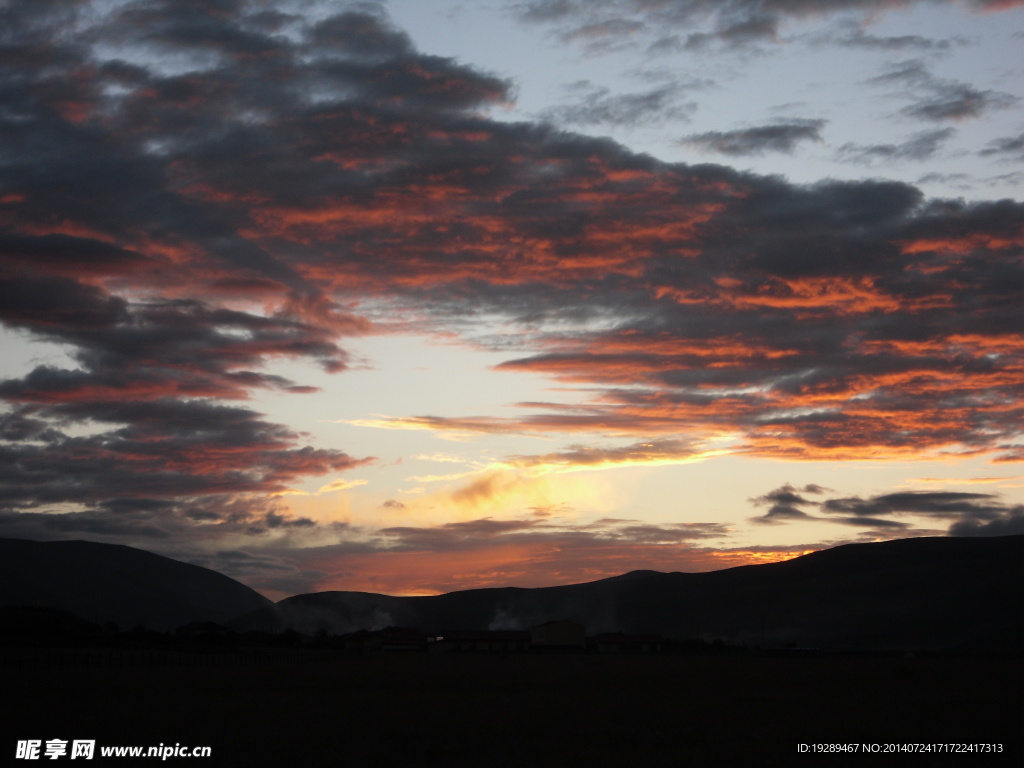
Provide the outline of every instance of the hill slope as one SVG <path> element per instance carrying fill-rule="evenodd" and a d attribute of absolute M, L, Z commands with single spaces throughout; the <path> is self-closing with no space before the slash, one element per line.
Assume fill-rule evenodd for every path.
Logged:
<path fill-rule="evenodd" d="M 236 620 L 235 627 L 281 630 L 289 626 L 309 634 L 322 628 L 335 633 L 397 625 L 429 630 L 526 628 L 553 619 L 570 619 L 585 624 L 589 633 L 616 631 L 714 639 L 753 645 L 861 648 L 930 648 L 1019 649 L 1024 647 L 1024 536 L 984 538 L 923 538 L 841 546 L 779 563 L 748 566 L 706 573 L 663 573 L 644 571 L 585 584 L 534 589 L 513 588 L 470 590 L 429 597 L 395 597 L 365 593 L 327 592 L 295 596 Z"/>
<path fill-rule="evenodd" d="M 141 624 L 150 629 L 169 630 L 191 621 L 209 621 L 224 622 L 237 615 L 273 605 L 269 600 L 248 587 L 218 572 L 126 546 L 80 541 L 39 542 L 15 539 L 0 539 L 0 606 L 36 606 L 60 609 L 97 623 L 115 622 L 123 629 Z"/>

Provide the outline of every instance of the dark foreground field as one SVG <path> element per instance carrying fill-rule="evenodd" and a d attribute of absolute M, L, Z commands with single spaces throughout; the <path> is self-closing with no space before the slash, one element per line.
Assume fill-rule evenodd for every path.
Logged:
<path fill-rule="evenodd" d="M 112 669 L 6 667 L 2 670 L 7 714 L 2 722 L 3 748 L 13 758 L 18 739 L 96 739 L 97 745 L 211 745 L 211 759 L 168 758 L 167 764 L 251 766 L 622 766 L 907 765 L 1021 765 L 1021 726 L 1024 721 L 1024 677 L 1020 658 L 782 657 L 778 656 L 410 655 L 379 654 L 290 663 Z M 907 755 L 800 755 L 796 745 L 837 742 L 900 744 L 911 742 L 1003 743 L 1003 754 Z M 86 765 L 156 765 L 160 758 L 99 760 Z M 65 757 L 44 764 L 80 764 Z"/>

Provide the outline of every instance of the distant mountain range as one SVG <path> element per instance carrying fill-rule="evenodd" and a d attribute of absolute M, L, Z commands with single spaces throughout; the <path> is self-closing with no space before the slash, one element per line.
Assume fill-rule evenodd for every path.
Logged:
<path fill-rule="evenodd" d="M 236 630 L 281 631 L 290 628 L 310 634 L 323 630 L 335 634 L 394 626 L 416 627 L 425 631 L 523 629 L 553 620 L 568 619 L 585 625 L 588 633 L 617 632 L 715 640 L 755 646 L 878 649 L 1024 650 L 1024 536 L 983 538 L 922 538 L 840 546 L 779 563 L 747 566 L 706 573 L 663 573 L 642 570 L 585 584 L 532 589 L 510 588 L 469 590 L 428 597 L 398 597 L 356 592 L 324 592 L 294 596 L 275 604 L 249 588 L 217 572 L 125 546 L 78 541 L 46 542 L 0 539 L 0 606 L 35 606 L 59 609 L 98 623 L 113 621 L 124 630 L 139 625 L 166 631 L 196 620 L 224 623 Z"/>
<path fill-rule="evenodd" d="M 124 630 L 141 624 L 148 629 L 166 631 L 193 621 L 225 622 L 241 614 L 263 608 L 273 608 L 273 603 L 252 589 L 218 572 L 126 546 L 80 541 L 41 542 L 13 539 L 0 539 L 0 606 L 32 606 L 58 609 L 99 624 L 114 623 Z"/>
<path fill-rule="evenodd" d="M 841 546 L 778 563 L 746 566 L 705 573 L 666 573 L 639 571 L 590 583 L 534 589 L 508 588 L 469 590 L 428 597 L 397 597 L 355 592 L 326 592 L 293 596 L 233 621 L 235 629 L 279 630 L 290 627 L 308 634 L 321 630 L 336 634 L 395 625 L 431 629 L 525 629 L 551 620 L 566 619 L 585 624 L 588 634 L 619 632 L 712 640 L 755 646 L 866 649 L 894 648 L 1000 650 L 1024 650 L 1024 536 L 982 538 L 920 538 Z"/>

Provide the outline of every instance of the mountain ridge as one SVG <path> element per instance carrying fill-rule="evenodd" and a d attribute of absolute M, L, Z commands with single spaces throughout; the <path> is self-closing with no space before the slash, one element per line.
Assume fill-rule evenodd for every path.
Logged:
<path fill-rule="evenodd" d="M 364 592 L 328 591 L 291 596 L 275 603 L 224 574 L 131 547 L 84 541 L 40 542 L 0 538 L 0 606 L 38 606 L 64 610 L 89 621 L 166 630 L 194 621 L 216 621 L 234 629 L 278 632 L 291 628 L 308 635 L 321 631 L 337 634 L 395 626 L 416 627 L 425 631 L 524 629 L 559 618 L 583 623 L 589 633 L 618 632 L 723 641 L 731 644 L 862 649 L 893 648 L 940 648 L 1021 650 L 1024 646 L 1024 535 L 980 538 L 919 538 L 844 545 L 779 562 L 694 573 L 638 570 L 591 582 L 533 588 L 509 586 L 457 591 L 435 596 L 403 597 Z"/>
<path fill-rule="evenodd" d="M 191 621 L 225 622 L 240 614 L 274 605 L 271 601 L 250 588 L 219 572 L 125 545 L 73 540 L 39 542 L 22 539 L 0 538 L 0 606 L 39 606 L 67 611 L 83 619 L 101 624 L 112 622 L 124 630 L 139 625 L 156 630 L 169 630 Z"/>
<path fill-rule="evenodd" d="M 741 566 L 703 573 L 636 571 L 588 583 L 534 588 L 509 587 L 459 591 L 433 596 L 405 597 L 334 591 L 296 595 L 233 621 L 233 628 L 278 631 L 290 627 L 309 634 L 321 630 L 336 634 L 395 625 L 435 629 L 522 629 L 555 619 L 568 619 L 584 624 L 590 633 L 613 631 L 708 639 L 752 645 L 864 648 L 981 647 L 995 642 L 1019 648 L 1024 630 L 1024 536 L 978 538 L 929 537 L 844 545 L 776 563 Z"/>

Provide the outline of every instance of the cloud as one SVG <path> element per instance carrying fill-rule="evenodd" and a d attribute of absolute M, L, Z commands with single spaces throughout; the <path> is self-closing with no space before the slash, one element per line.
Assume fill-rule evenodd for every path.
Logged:
<path fill-rule="evenodd" d="M 882 36 L 868 33 L 858 24 L 848 24 L 842 33 L 824 36 L 820 42 L 848 47 L 889 52 L 906 51 L 922 51 L 927 52 L 948 50 L 955 45 L 965 45 L 966 41 L 959 37 L 948 39 L 935 39 L 917 35 Z"/>
<path fill-rule="evenodd" d="M 831 498 L 820 501 L 807 499 L 792 485 L 786 484 L 762 496 L 750 500 L 756 506 L 770 506 L 764 515 L 754 518 L 753 522 L 767 524 L 814 520 L 891 532 L 899 531 L 905 535 L 915 535 L 915 529 L 911 523 L 892 519 L 892 517 L 913 516 L 948 524 L 948 536 L 1007 535 L 1019 532 L 1024 518 L 1024 509 L 1019 505 L 1008 505 L 995 494 L 953 491 L 919 491 L 886 493 L 864 498 L 858 496 Z M 807 485 L 803 490 L 820 494 L 831 490 Z M 818 511 L 818 516 L 807 513 L 808 508 Z"/>
<path fill-rule="evenodd" d="M 846 143 L 839 148 L 836 153 L 837 158 L 844 161 L 861 163 L 869 165 L 877 161 L 886 162 L 903 160 L 922 161 L 932 158 L 955 134 L 955 130 L 950 128 L 919 132 L 900 144 L 884 144 L 864 145 L 853 143 Z"/>
<path fill-rule="evenodd" d="M 551 25 L 564 41 L 581 41 L 590 53 L 598 53 L 637 43 L 640 38 L 652 41 L 647 51 L 669 50 L 679 46 L 666 31 L 679 30 L 686 33 L 685 46 L 697 50 L 716 44 L 729 48 L 749 48 L 763 42 L 779 43 L 785 41 L 782 31 L 791 22 L 821 17 L 858 15 L 860 23 L 868 23 L 877 15 L 898 8 L 908 8 L 920 4 L 923 0 L 834 0 L 825 3 L 808 0 L 728 0 L 712 3 L 671 0 L 667 2 L 633 2 L 629 0 L 510 0 L 509 5 L 515 15 L 525 23 Z M 872 36 L 855 27 L 836 39 L 841 44 L 882 50 L 931 49 L 948 47 L 946 41 L 931 41 L 915 35 L 891 37 Z M 947 5 L 961 5 L 974 12 L 1000 12 L 1019 7 L 1019 0 L 946 0 Z"/>
<path fill-rule="evenodd" d="M 0 446 L 5 465 L 0 508 L 37 508 L 55 504 L 81 504 L 102 507 L 114 500 L 173 500 L 183 510 L 195 497 L 282 492 L 299 477 L 347 470 L 367 463 L 340 451 L 296 446 L 300 437 L 287 428 L 264 421 L 251 410 L 192 400 L 161 399 L 149 402 L 110 402 L 80 401 L 24 407 L 14 414 L 21 419 L 33 418 L 38 426 L 29 439 Z M 54 426 L 63 423 L 91 423 L 102 429 L 91 436 L 69 436 Z"/>
<path fill-rule="evenodd" d="M 962 82 L 938 78 L 931 74 L 922 60 L 907 60 L 890 66 L 887 72 L 867 80 L 869 84 L 888 87 L 893 86 L 901 89 L 894 96 L 913 99 L 912 103 L 902 109 L 902 113 L 907 116 L 932 122 L 959 121 L 978 118 L 988 112 L 1012 107 L 1021 101 L 1013 95 L 988 89 L 981 90 Z"/>
<path fill-rule="evenodd" d="M 599 18 L 572 27 L 562 31 L 559 36 L 564 43 L 580 42 L 590 54 L 609 52 L 629 43 L 630 39 L 645 28 L 645 24 L 641 21 L 629 19 L 620 16 Z"/>
<path fill-rule="evenodd" d="M 544 471 L 576 471 L 590 469 L 604 469 L 620 466 L 650 466 L 687 463 L 704 459 L 716 452 L 701 447 L 694 441 L 671 439 L 651 441 L 611 447 L 583 445 L 573 445 L 562 451 L 538 455 L 508 457 L 504 462 L 514 467 Z"/>
<path fill-rule="evenodd" d="M 669 120 L 686 122 L 696 108 L 696 104 L 681 100 L 687 91 L 676 84 L 667 84 L 642 92 L 612 94 L 609 88 L 595 85 L 588 81 L 581 81 L 570 87 L 570 102 L 542 111 L 539 116 L 555 123 L 586 128 L 604 125 L 634 127 L 641 124 L 648 125 Z"/>
<path fill-rule="evenodd" d="M 1002 156 L 1016 159 L 1024 158 L 1024 133 L 1018 136 L 1001 138 L 991 141 L 986 148 L 978 152 L 979 156 L 992 157 L 998 157 Z"/>
<path fill-rule="evenodd" d="M 768 152 L 792 153 L 798 143 L 809 140 L 821 142 L 821 128 L 828 122 L 820 119 L 793 121 L 724 132 L 709 132 L 691 135 L 681 140 L 681 144 L 705 151 L 734 156 L 755 155 L 762 155 Z"/>
<path fill-rule="evenodd" d="M 1018 103 L 1019 99 L 1009 94 L 988 90 L 980 90 L 965 84 L 958 83 L 936 87 L 933 95 L 905 108 L 904 113 L 910 116 L 932 121 L 960 121 L 979 117 L 984 113 L 992 110 L 1008 108 Z"/>
<path fill-rule="evenodd" d="M 360 479 L 352 480 L 338 479 L 322 486 L 318 489 L 317 493 L 329 493 L 343 490 L 347 490 L 356 487 L 367 484 L 368 481 Z"/>
<path fill-rule="evenodd" d="M 1024 534 L 1024 509 L 1018 507 L 1002 513 L 997 517 L 986 521 L 975 519 L 968 519 L 952 524 L 949 531 L 950 535 L 957 536 L 991 536 L 1020 535 Z"/>
<path fill-rule="evenodd" d="M 802 506 L 818 506 L 819 502 L 806 499 L 801 493 L 808 493 L 819 494 L 828 490 L 816 485 L 811 484 L 799 489 L 788 483 L 768 493 L 749 500 L 756 506 L 769 506 L 768 510 L 762 517 L 754 518 L 754 522 L 772 524 L 787 521 L 813 519 L 811 515 L 798 508 Z"/>
<path fill-rule="evenodd" d="M 275 495 L 312 476 L 343 474 L 370 461 L 356 451 L 309 445 L 303 436 L 245 405 L 263 390 L 297 397 L 311 388 L 266 370 L 271 362 L 296 359 L 342 375 L 351 363 L 345 339 L 415 321 L 418 330 L 453 333 L 507 355 L 496 370 L 539 372 L 563 385 L 563 402 L 525 402 L 512 417 L 399 416 L 373 425 L 475 434 L 574 434 L 570 446 L 518 462 L 574 467 L 685 460 L 721 440 L 734 452 L 777 458 L 836 459 L 974 453 L 1019 458 L 1021 206 L 1017 201 L 929 201 L 912 185 L 868 180 L 799 185 L 722 166 L 664 163 L 615 143 L 538 124 L 490 119 L 488 111 L 515 98 L 509 81 L 453 60 L 422 54 L 380 13 L 359 9 L 312 20 L 233 5 L 157 2 L 125 5 L 19 3 L 1 9 L 4 179 L 0 180 L 0 320 L 19 335 L 65 348 L 73 363 L 42 365 L 0 383 L 4 531 L 104 530 L 186 541 L 314 535 Z M 724 25 L 738 33 L 752 6 L 734 3 Z M 543 4 L 530 12 L 568 18 L 584 6 Z M 759 6 L 783 17 L 810 13 L 809 4 Z M 501 326 L 502 334 L 472 336 L 480 317 Z M 896 85 L 932 82 L 911 66 Z M 663 13 L 685 15 L 685 4 L 663 4 Z"/>

